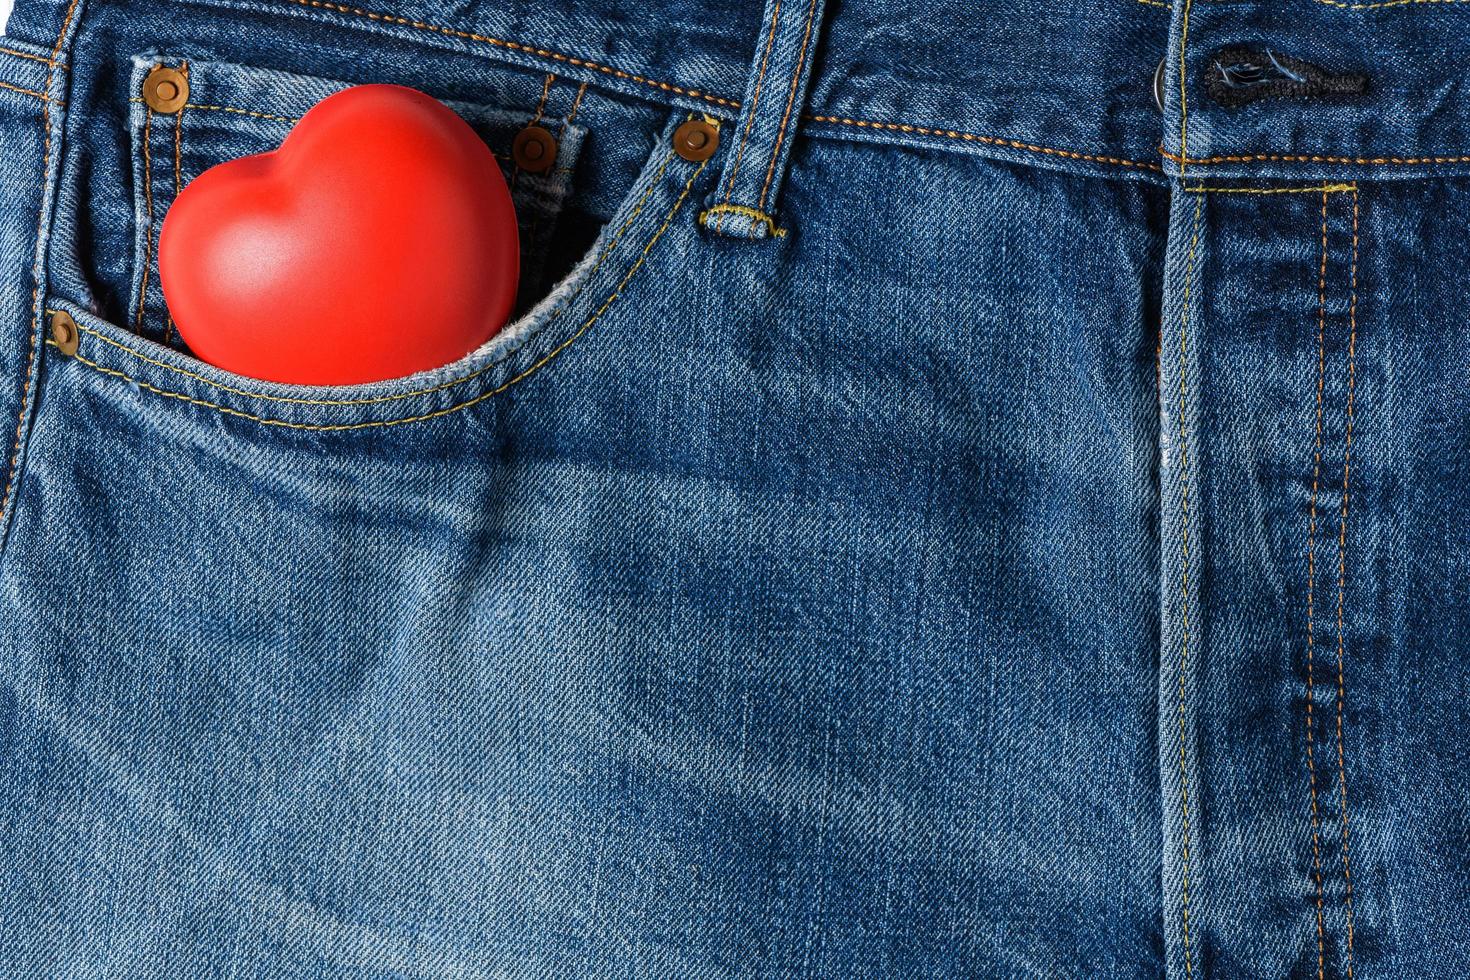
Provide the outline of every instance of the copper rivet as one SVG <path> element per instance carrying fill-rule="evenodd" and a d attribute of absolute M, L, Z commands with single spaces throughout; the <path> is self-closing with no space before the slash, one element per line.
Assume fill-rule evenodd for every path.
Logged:
<path fill-rule="evenodd" d="M 541 173 L 549 170 L 555 161 L 558 149 L 557 141 L 551 133 L 542 127 L 533 125 L 525 128 L 518 133 L 512 142 L 512 156 L 517 168 L 534 173 Z"/>
<path fill-rule="evenodd" d="M 79 340 L 79 330 L 73 318 L 64 311 L 58 311 L 52 314 L 50 321 L 50 334 L 52 340 L 60 351 L 69 356 L 73 355 L 77 352 Z"/>
<path fill-rule="evenodd" d="M 683 159 L 694 162 L 701 162 L 709 159 L 717 151 L 719 143 L 719 131 L 717 126 L 704 120 L 688 120 L 676 129 L 673 139 L 674 149 Z"/>
<path fill-rule="evenodd" d="M 159 65 L 154 67 L 145 78 L 143 85 L 143 97 L 146 104 L 155 112 L 169 114 L 175 113 L 182 109 L 188 98 L 189 88 L 187 76 L 181 71 L 171 67 Z"/>

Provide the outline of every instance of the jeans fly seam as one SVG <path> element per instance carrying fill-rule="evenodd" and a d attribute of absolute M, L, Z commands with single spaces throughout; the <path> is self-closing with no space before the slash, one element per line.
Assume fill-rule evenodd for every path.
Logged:
<path fill-rule="evenodd" d="M 1315 538 L 1323 443 L 1325 369 L 1326 271 L 1328 259 L 1328 208 L 1329 194 L 1324 188 L 1322 192 L 1317 331 L 1317 380 L 1315 390 L 1315 417 L 1312 478 L 1309 497 L 1309 518 L 1307 544 L 1305 745 L 1309 782 L 1309 803 L 1314 881 L 1316 886 L 1315 915 L 1317 938 L 1317 978 L 1325 980 L 1326 934 L 1324 916 L 1324 889 L 1321 858 L 1321 831 L 1314 751 L 1315 727 L 1314 712 L 1315 670 Z"/>
<path fill-rule="evenodd" d="M 731 201 L 735 179 L 738 174 L 746 146 L 755 121 L 765 74 L 767 70 L 769 56 L 772 49 L 780 12 L 780 0 L 776 0 L 773 6 L 766 42 L 753 90 L 751 105 L 747 111 L 746 124 L 733 161 L 731 172 L 726 185 L 724 204 L 728 206 Z M 722 212 L 714 230 L 720 231 L 724 220 Z"/>
<path fill-rule="evenodd" d="M 1191 9 L 1191 0 L 1184 0 L 1181 21 L 1181 34 L 1179 46 L 1179 67 L 1180 115 L 1180 155 L 1185 161 L 1188 157 L 1187 142 L 1188 116 L 1187 87 L 1187 46 L 1188 32 Z M 1180 161 L 1180 177 L 1183 178 L 1185 174 L 1186 164 Z"/>
<path fill-rule="evenodd" d="M 756 206 L 757 210 L 764 210 L 784 140 L 808 52 L 818 0 L 810 0 L 802 42 L 791 80 L 787 102 L 771 154 L 761 193 Z"/>
<path fill-rule="evenodd" d="M 622 295 L 622 291 L 644 264 L 653 247 L 662 237 L 685 202 L 696 180 L 708 165 L 706 160 L 690 176 L 677 199 L 632 266 L 613 291 L 600 306 L 576 331 L 531 365 L 496 387 L 464 401 L 433 411 L 411 416 L 355 423 L 331 424 L 300 423 L 257 415 L 160 387 L 133 377 L 122 371 L 106 367 L 77 353 L 72 358 L 103 374 L 121 379 L 152 393 L 266 425 L 298 430 L 319 431 L 344 431 L 386 427 L 443 417 L 479 403 L 503 392 L 540 370 L 586 333 Z"/>
<path fill-rule="evenodd" d="M 1180 443 L 1178 480 L 1181 499 L 1181 562 L 1180 589 L 1182 640 L 1178 671 L 1178 747 L 1180 782 L 1180 804 L 1182 824 L 1182 888 L 1181 917 L 1186 974 L 1192 977 L 1192 954 L 1190 942 L 1189 899 L 1190 877 L 1190 815 L 1185 744 L 1186 672 L 1191 634 L 1189 615 L 1190 587 L 1189 502 L 1188 442 L 1185 414 L 1188 397 L 1186 353 L 1192 282 L 1199 236 L 1203 197 L 1197 197 L 1182 299 L 1178 358 L 1179 380 L 1178 422 Z"/>
<path fill-rule="evenodd" d="M 33 258 L 32 313 L 27 356 L 13 446 L 9 459 L 5 488 L 0 497 L 0 530 L 10 515 L 11 494 L 14 487 L 30 397 L 31 381 L 41 329 L 41 297 L 44 262 L 44 244 L 48 203 L 53 189 L 51 173 L 50 94 L 55 68 L 66 40 L 79 0 L 70 0 L 47 67 L 45 97 L 42 101 L 43 154 L 42 167 L 42 196 L 38 208 L 35 254 Z"/>
<path fill-rule="evenodd" d="M 1336 621 L 1337 641 L 1337 675 L 1336 742 L 1339 790 L 1339 813 L 1342 844 L 1342 863 L 1344 876 L 1347 937 L 1346 948 L 1346 966 L 1349 980 L 1354 978 L 1353 948 L 1354 942 L 1354 916 L 1352 883 L 1349 854 L 1349 826 L 1343 729 L 1343 719 L 1345 696 L 1345 650 L 1344 613 L 1346 586 L 1346 554 L 1349 505 L 1349 480 L 1355 405 L 1357 318 L 1357 284 L 1359 229 L 1359 203 L 1357 189 L 1353 188 L 1352 253 L 1350 267 L 1349 340 L 1347 355 L 1347 383 L 1342 492 L 1338 546 L 1338 585 Z"/>

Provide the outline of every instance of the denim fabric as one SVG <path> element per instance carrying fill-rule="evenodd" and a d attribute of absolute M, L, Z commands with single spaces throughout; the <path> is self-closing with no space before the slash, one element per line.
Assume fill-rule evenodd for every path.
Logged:
<path fill-rule="evenodd" d="M 1470 708 L 1466 394 L 1463 46 L 1457 5 L 1088 0 L 1073 5 L 692 0 L 405 0 L 390 8 L 311 0 L 19 0 L 0 52 L 0 975 L 22 977 L 858 978 L 883 977 L 1457 978 L 1470 975 Z M 506 164 L 531 254 L 518 318 L 464 360 L 413 377 L 339 389 L 262 383 L 201 364 L 176 337 L 157 289 L 156 225 L 179 189 L 210 164 L 271 147 L 315 99 L 344 85 L 383 81 L 417 86 L 465 115 Z M 1367 77 L 1363 91 L 1219 100 L 1209 90 L 1226 48 Z M 140 110 L 140 77 L 156 62 L 189 68 L 192 97 L 180 115 Z M 546 177 L 516 173 L 508 141 L 531 121 L 559 135 L 561 157 Z M 671 136 L 690 117 L 720 128 L 715 157 L 685 160 Z M 74 355 L 45 338 L 58 310 L 81 328 Z M 1163 114 L 1151 82 L 1163 58 Z"/>

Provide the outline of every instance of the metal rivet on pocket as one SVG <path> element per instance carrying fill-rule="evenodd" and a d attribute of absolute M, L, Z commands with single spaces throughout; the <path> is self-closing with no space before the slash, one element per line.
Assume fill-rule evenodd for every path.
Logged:
<path fill-rule="evenodd" d="M 187 102 L 189 94 L 189 85 L 187 77 L 182 71 L 171 67 L 159 65 L 150 70 L 143 83 L 143 97 L 146 104 L 155 112 L 169 114 L 178 112 Z"/>
<path fill-rule="evenodd" d="M 707 160 L 717 151 L 719 144 L 719 131 L 717 126 L 705 120 L 689 120 L 678 127 L 674 134 L 673 141 L 674 149 L 683 159 L 693 162 L 701 162 Z"/>
<path fill-rule="evenodd" d="M 50 336 L 57 348 L 63 353 L 69 356 L 73 355 L 78 351 L 79 337 L 79 330 L 73 318 L 67 313 L 63 311 L 58 311 L 52 314 L 50 321 Z"/>
<path fill-rule="evenodd" d="M 512 143 L 512 156 L 516 166 L 522 170 L 534 173 L 542 173 L 550 169 L 555 161 L 558 150 L 557 140 L 549 131 L 539 126 L 531 125 L 518 132 Z"/>

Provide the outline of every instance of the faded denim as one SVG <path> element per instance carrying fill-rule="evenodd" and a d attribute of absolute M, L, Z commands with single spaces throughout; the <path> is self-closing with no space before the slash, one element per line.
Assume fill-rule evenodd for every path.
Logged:
<path fill-rule="evenodd" d="M 1463 4 L 1235 0 L 1004 2 L 398 0 L 390 7 L 308 0 L 19 0 L 0 53 L 0 974 L 19 977 L 969 978 L 1458 978 L 1470 975 L 1470 601 L 1465 211 L 1470 153 Z M 157 287 L 157 225 L 180 188 L 212 163 L 271 148 L 317 98 L 363 81 L 407 83 L 451 104 L 506 162 L 528 248 L 520 313 L 504 332 L 459 362 L 405 379 L 339 389 L 259 383 L 199 363 L 178 340 Z M 1260 52 L 1272 95 L 1211 96 L 1225 49 Z M 508 143 L 531 120 L 559 136 L 558 165 L 544 177 L 515 172 Z M 188 69 L 190 104 L 166 116 L 138 101 L 141 76 L 156 63 Z M 721 149 L 704 163 L 674 153 L 671 132 L 692 115 L 720 125 Z M 46 339 L 57 310 L 82 329 L 75 355 Z"/>

